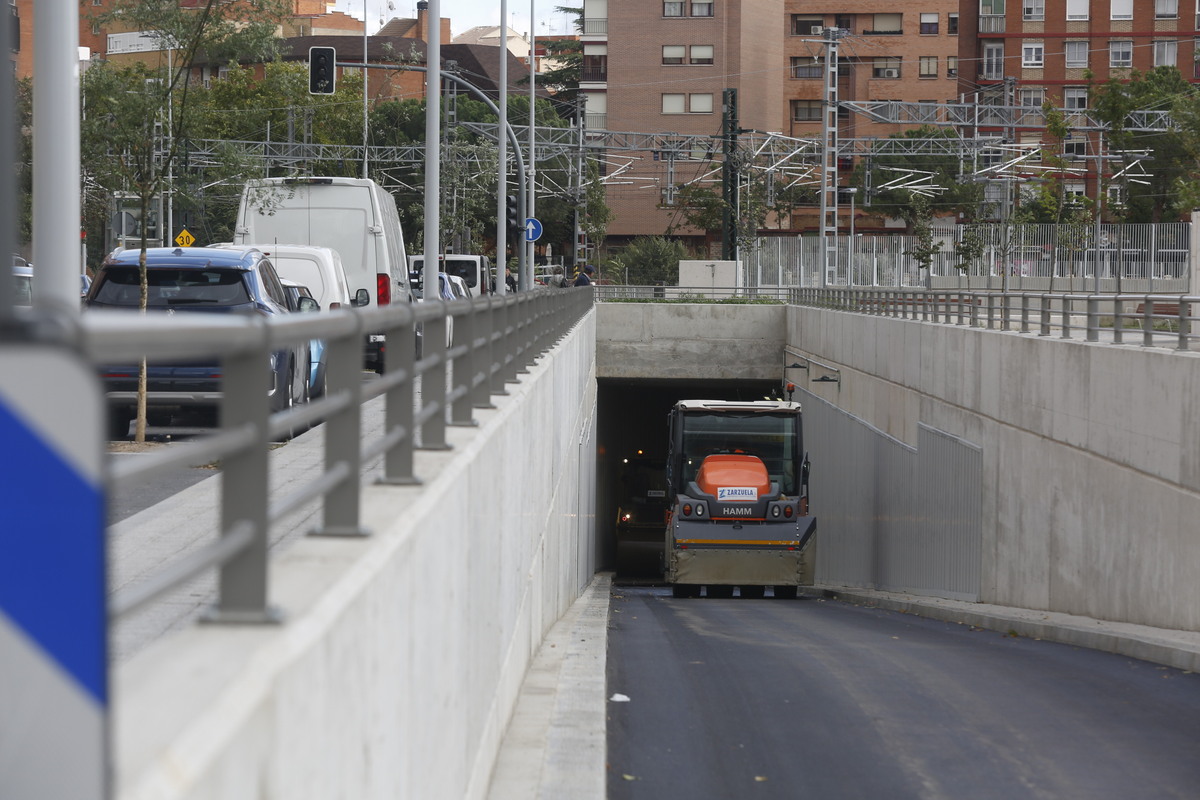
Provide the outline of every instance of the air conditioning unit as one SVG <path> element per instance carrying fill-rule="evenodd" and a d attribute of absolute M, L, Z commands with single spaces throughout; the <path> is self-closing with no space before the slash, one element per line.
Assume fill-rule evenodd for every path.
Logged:
<path fill-rule="evenodd" d="M 812 26 L 810 30 L 811 35 L 815 35 L 819 36 L 824 34 L 824 26 Z"/>
<path fill-rule="evenodd" d="M 900 74 L 899 69 L 883 69 L 881 72 L 881 78 L 898 78 Z"/>

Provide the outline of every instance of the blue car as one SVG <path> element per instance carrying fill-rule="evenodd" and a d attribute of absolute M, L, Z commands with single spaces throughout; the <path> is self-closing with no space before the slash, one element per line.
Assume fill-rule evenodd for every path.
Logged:
<path fill-rule="evenodd" d="M 256 248 L 221 250 L 206 248 L 151 248 L 147 251 L 148 313 L 222 313 L 272 316 L 289 313 L 286 292 L 271 262 Z M 147 374 L 147 412 L 160 418 L 184 409 L 218 409 L 221 397 L 221 366 L 211 361 L 148 365 Z M 84 304 L 90 313 L 111 309 L 136 310 L 140 304 L 139 250 L 124 250 L 110 254 L 98 271 Z M 307 342 L 272 354 L 264 382 L 274 412 L 307 401 L 310 369 Z M 111 365 L 101 370 L 108 397 L 111 437 L 124 438 L 136 413 L 138 369 L 136 365 Z"/>

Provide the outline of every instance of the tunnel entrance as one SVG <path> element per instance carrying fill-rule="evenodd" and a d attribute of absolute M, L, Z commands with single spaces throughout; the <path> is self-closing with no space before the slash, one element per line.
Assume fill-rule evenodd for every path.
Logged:
<path fill-rule="evenodd" d="M 655 487 L 665 487 L 663 475 L 667 452 L 667 421 L 670 408 L 683 399 L 759 400 L 773 396 L 781 388 L 777 381 L 697 381 L 634 379 L 598 379 L 597 468 L 597 488 L 596 525 L 599 563 L 603 569 L 615 570 L 617 579 L 631 581 L 652 581 L 660 579 L 665 497 L 654 496 Z M 622 545 L 618 554 L 618 525 L 622 528 Z"/>

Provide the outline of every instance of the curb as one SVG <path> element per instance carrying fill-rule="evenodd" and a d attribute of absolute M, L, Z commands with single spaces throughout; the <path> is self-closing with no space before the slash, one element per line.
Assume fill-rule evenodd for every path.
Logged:
<path fill-rule="evenodd" d="M 871 590 L 846 589 L 829 586 L 815 586 L 817 592 L 828 598 L 993 630 L 1117 654 L 1193 672 L 1200 672 L 1200 632 L 1176 631 L 1129 623 L 1112 622 L 1068 614 Z"/>

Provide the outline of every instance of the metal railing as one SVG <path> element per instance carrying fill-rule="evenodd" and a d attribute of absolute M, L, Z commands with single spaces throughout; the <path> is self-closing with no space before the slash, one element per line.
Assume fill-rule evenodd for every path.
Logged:
<path fill-rule="evenodd" d="M 793 289 L 791 301 L 794 305 L 929 322 L 1115 344 L 1133 344 L 1191 350 L 1196 339 L 1193 310 L 1200 309 L 1200 296 L 1168 294 L 1071 294 L 1016 292 L 966 292 L 877 288 L 861 289 L 842 288 L 810 289 Z"/>
<path fill-rule="evenodd" d="M 1190 223 L 1183 223 L 1078 225 L 977 223 L 934 232 L 937 249 L 927 270 L 922 269 L 912 254 L 919 244 L 915 237 L 903 234 L 822 237 L 816 236 L 762 237 L 743 257 L 748 284 L 817 287 L 830 285 L 916 287 L 932 282 L 963 289 L 1052 290 L 1162 293 L 1190 289 Z M 972 257 L 965 255 L 971 238 L 978 253 Z M 832 265 L 822 282 L 822 271 L 828 263 Z M 824 250 L 828 246 L 833 252 L 827 261 Z"/>
<path fill-rule="evenodd" d="M 217 601 L 206 619 L 231 622 L 272 622 L 280 617 L 270 604 L 267 589 L 268 529 L 272 522 L 318 497 L 324 518 L 319 535 L 366 535 L 360 524 L 361 466 L 382 456 L 380 483 L 415 484 L 414 449 L 445 449 L 447 425 L 473 425 L 473 409 L 489 406 L 489 399 L 565 335 L 592 307 L 593 291 L 536 291 L 450 302 L 436 301 L 291 316 L 279 320 L 202 314 L 152 315 L 118 312 L 84 313 L 79 347 L 95 365 L 145 358 L 151 363 L 174 359 L 220 357 L 223 377 L 219 427 L 210 435 L 128 461 L 110 459 L 107 468 L 109 487 L 132 483 L 161 470 L 220 459 L 222 482 L 218 539 L 140 583 L 117 593 L 110 599 L 109 618 L 119 618 L 209 569 L 218 569 Z M 271 415 L 263 377 L 270 352 L 314 339 L 325 340 L 327 372 L 324 397 Z M 269 443 L 322 420 L 325 424 L 323 472 L 275 503 L 268 503 Z M 386 368 L 377 380 L 363 381 L 363 340 L 368 331 L 386 335 Z M 386 430 L 377 440 L 362 441 L 362 404 L 383 396 Z M 447 344 L 447 323 L 452 317 L 454 338 Z"/>
<path fill-rule="evenodd" d="M 692 301 L 787 303 L 791 296 L 791 289 L 783 287 L 706 287 L 643 285 L 595 285 L 597 301 L 619 302 L 624 301 L 636 302 L 665 301 L 687 302 Z"/>

